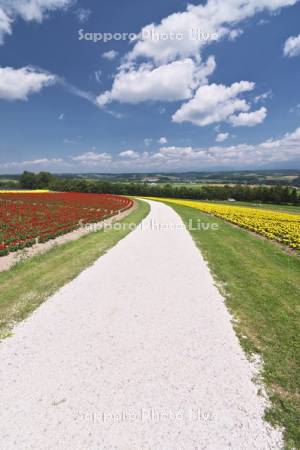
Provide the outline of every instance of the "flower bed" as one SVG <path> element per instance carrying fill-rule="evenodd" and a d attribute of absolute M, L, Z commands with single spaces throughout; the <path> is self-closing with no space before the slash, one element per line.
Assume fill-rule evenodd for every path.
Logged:
<path fill-rule="evenodd" d="M 98 222 L 125 210 L 131 207 L 133 203 L 129 198 L 107 194 L 65 193 L 36 192 L 32 193 L 12 192 L 0 192 L 0 256 L 6 255 L 11 251 L 15 251 L 23 248 L 32 246 L 35 242 L 43 242 L 74 230 L 85 224 Z"/>

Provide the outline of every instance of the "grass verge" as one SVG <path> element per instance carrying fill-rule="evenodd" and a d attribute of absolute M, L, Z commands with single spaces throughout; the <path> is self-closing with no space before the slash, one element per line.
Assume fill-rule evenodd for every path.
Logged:
<path fill-rule="evenodd" d="M 14 324 L 24 319 L 45 300 L 65 284 L 73 279 L 84 269 L 90 265 L 129 233 L 129 229 L 126 225 L 119 230 L 97 231 L 84 236 L 79 239 L 53 248 L 45 253 L 33 257 L 17 264 L 8 271 L 0 273 L 0 338 L 9 335 Z M 119 222 L 123 224 L 138 224 L 149 213 L 149 204 L 138 200 L 137 208 Z"/>
<path fill-rule="evenodd" d="M 234 325 L 242 345 L 248 354 L 257 353 L 262 356 L 264 363 L 261 375 L 271 401 L 271 405 L 266 412 L 266 419 L 274 425 L 284 426 L 286 449 L 300 448 L 300 397 L 299 393 L 300 381 L 300 310 L 299 306 L 300 292 L 300 259 L 295 255 L 289 255 L 277 245 L 272 242 L 260 239 L 243 229 L 238 228 L 217 218 L 203 214 L 199 211 L 189 207 L 169 204 L 181 217 L 187 226 L 190 219 L 211 223 L 218 224 L 219 230 L 191 230 L 192 236 L 208 263 L 212 272 L 226 299 L 226 303 L 237 322 Z"/>

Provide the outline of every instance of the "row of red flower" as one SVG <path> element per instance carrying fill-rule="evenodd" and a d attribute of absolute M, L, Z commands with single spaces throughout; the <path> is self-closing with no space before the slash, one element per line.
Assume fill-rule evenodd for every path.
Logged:
<path fill-rule="evenodd" d="M 127 209 L 131 207 L 133 202 L 127 198 L 114 195 L 104 194 L 66 193 L 0 193 L 0 257 L 12 251 L 32 246 L 36 241 L 43 242 L 76 229 L 82 224 L 95 223 Z"/>

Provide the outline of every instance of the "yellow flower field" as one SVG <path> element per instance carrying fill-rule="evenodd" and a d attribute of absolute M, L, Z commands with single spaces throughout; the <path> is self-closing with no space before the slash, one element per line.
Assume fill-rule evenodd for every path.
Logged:
<path fill-rule="evenodd" d="M 270 239 L 275 240 L 292 248 L 296 249 L 300 249 L 300 215 L 268 210 L 260 210 L 256 208 L 236 206 L 224 204 L 210 203 L 195 201 L 176 199 L 160 199 L 168 202 L 198 209 L 205 213 L 211 214 L 234 224 L 264 236 Z M 152 200 L 159 200 L 156 197 Z"/>

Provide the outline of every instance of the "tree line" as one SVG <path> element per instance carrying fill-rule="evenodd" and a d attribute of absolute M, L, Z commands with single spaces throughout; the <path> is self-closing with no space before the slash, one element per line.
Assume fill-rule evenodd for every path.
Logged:
<path fill-rule="evenodd" d="M 22 189 L 48 189 L 56 191 L 96 193 L 107 193 L 123 195 L 164 197 L 201 200 L 227 200 L 231 198 L 240 201 L 286 204 L 300 205 L 300 197 L 298 194 L 297 189 L 279 185 L 273 186 L 264 186 L 230 185 L 204 185 L 198 188 L 185 186 L 175 186 L 171 184 L 160 185 L 158 184 L 115 182 L 99 180 L 89 180 L 74 178 L 68 178 L 58 177 L 46 172 L 41 172 L 37 174 L 25 171 L 19 178 L 19 184 Z"/>

